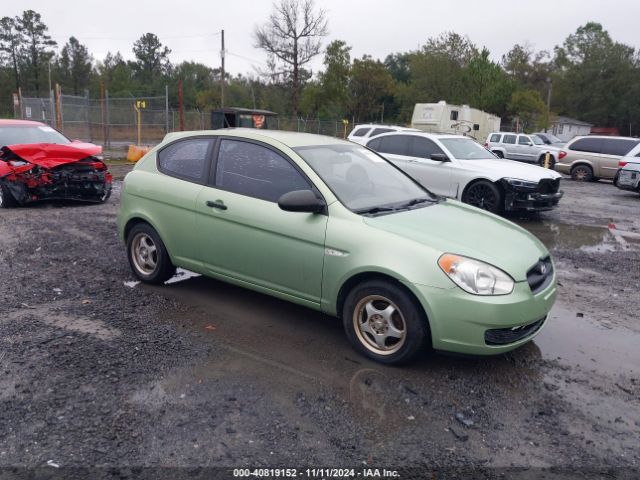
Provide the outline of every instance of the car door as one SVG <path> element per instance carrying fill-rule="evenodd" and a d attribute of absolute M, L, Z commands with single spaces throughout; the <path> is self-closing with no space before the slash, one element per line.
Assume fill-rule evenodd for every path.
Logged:
<path fill-rule="evenodd" d="M 410 151 L 410 156 L 414 159 L 407 163 L 406 171 L 428 189 L 437 194 L 450 197 L 456 195 L 451 193 L 451 185 L 452 165 L 452 161 L 439 161 L 431 159 L 431 154 L 441 154 L 446 156 L 445 152 L 432 140 L 424 137 L 413 136 Z"/>
<path fill-rule="evenodd" d="M 443 175 L 433 171 L 439 162 L 416 157 L 416 150 L 414 150 L 414 142 L 417 137 L 413 135 L 401 134 L 396 134 L 392 135 L 387 135 L 374 139 L 366 145 L 381 154 L 395 165 L 417 181 L 433 192 L 440 195 L 449 195 L 448 185 L 443 180 Z M 422 153 L 426 155 L 426 149 L 422 149 Z"/>
<path fill-rule="evenodd" d="M 516 149 L 519 160 L 530 162 L 534 162 L 536 159 L 537 149 L 534 145 L 531 139 L 526 135 L 518 135 L 518 137 Z"/>
<path fill-rule="evenodd" d="M 517 149 L 517 136 L 514 134 L 504 134 L 502 140 L 502 145 L 501 145 L 504 149 L 504 158 L 515 160 L 520 160 L 520 158 Z"/>
<path fill-rule="evenodd" d="M 197 200 L 197 227 L 200 238 L 200 254 L 205 267 L 212 273 L 283 294 L 314 304 L 320 303 L 327 215 L 282 211 L 276 201 L 285 193 L 296 190 L 314 189 L 310 182 L 283 153 L 265 144 L 224 136 L 218 143 L 214 163 L 208 185 L 203 188 Z"/>

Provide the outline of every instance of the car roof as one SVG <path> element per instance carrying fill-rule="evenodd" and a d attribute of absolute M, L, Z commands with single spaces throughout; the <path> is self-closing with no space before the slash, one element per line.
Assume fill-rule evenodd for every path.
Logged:
<path fill-rule="evenodd" d="M 572 140 L 572 141 L 578 139 L 586 138 L 607 139 L 614 139 L 629 140 L 640 141 L 640 138 L 636 137 L 621 136 L 601 135 L 582 135 L 578 136 L 575 136 Z"/>
<path fill-rule="evenodd" d="M 416 129 L 416 130 L 389 132 L 381 134 L 375 136 L 370 138 L 370 140 L 391 136 L 395 136 L 400 134 L 405 135 L 417 136 L 422 137 L 433 139 L 461 138 L 468 138 L 472 140 L 472 138 L 463 135 L 447 134 L 441 134 L 425 132 Z"/>
<path fill-rule="evenodd" d="M 307 146 L 344 144 L 353 146 L 353 143 L 339 138 L 321 135 L 297 132 L 293 132 L 276 130 L 267 130 L 248 128 L 228 128 L 224 129 L 198 131 L 176 132 L 170 133 L 165 136 L 164 142 L 192 136 L 210 135 L 219 136 L 234 136 L 261 141 L 275 140 L 291 148 Z"/>
<path fill-rule="evenodd" d="M 28 120 L 10 119 L 0 119 L 0 126 L 25 126 L 23 127 L 32 126 L 46 126 L 43 123 L 35 121 Z"/>

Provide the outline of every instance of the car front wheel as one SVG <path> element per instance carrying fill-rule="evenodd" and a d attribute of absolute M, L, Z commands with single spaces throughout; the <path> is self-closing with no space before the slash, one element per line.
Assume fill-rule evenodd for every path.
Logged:
<path fill-rule="evenodd" d="M 360 284 L 349 293 L 344 304 L 342 315 L 346 335 L 356 350 L 368 357 L 385 364 L 402 364 L 414 358 L 425 346 L 430 337 L 427 320 L 422 309 L 408 293 L 391 282 L 380 280 L 372 280 Z"/>
<path fill-rule="evenodd" d="M 488 211 L 494 213 L 500 213 L 502 209 L 502 194 L 499 188 L 494 184 L 485 180 L 481 180 L 473 184 L 468 188 L 463 196 L 462 201 L 471 205 Z"/>
<path fill-rule="evenodd" d="M 4 184 L 0 183 L 0 208 L 7 208 L 14 207 L 16 204 L 15 200 L 13 196 L 9 190 Z"/>
<path fill-rule="evenodd" d="M 154 284 L 160 284 L 172 277 L 175 273 L 175 266 L 172 264 L 165 246 L 158 234 L 151 226 L 145 223 L 141 223 L 134 226 L 129 233 L 127 237 L 127 254 L 130 265 L 133 272 L 138 278 L 144 282 Z"/>

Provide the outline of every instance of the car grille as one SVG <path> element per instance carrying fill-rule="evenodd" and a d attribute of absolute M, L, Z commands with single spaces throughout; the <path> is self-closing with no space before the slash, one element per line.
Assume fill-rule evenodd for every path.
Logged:
<path fill-rule="evenodd" d="M 530 324 L 511 328 L 491 329 L 485 331 L 485 343 L 488 345 L 505 345 L 516 342 L 532 335 L 540 329 L 546 320 L 546 316 L 541 319 Z"/>
<path fill-rule="evenodd" d="M 540 180 L 538 189 L 540 193 L 545 194 L 553 194 L 559 192 L 560 182 L 560 178 L 555 179 L 544 179 Z"/>
<path fill-rule="evenodd" d="M 549 256 L 538 261 L 532 268 L 527 271 L 527 281 L 532 292 L 536 294 L 545 289 L 550 283 L 553 277 L 553 265 Z"/>

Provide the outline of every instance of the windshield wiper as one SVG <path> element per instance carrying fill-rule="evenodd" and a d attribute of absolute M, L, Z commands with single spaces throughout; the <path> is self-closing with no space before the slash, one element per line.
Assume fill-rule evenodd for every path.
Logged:
<path fill-rule="evenodd" d="M 389 212 L 394 211 L 397 209 L 388 207 L 376 206 L 377 207 L 367 208 L 354 211 L 359 214 L 374 214 L 384 212 Z"/>
<path fill-rule="evenodd" d="M 425 198 L 416 198 L 398 207 L 399 208 L 407 208 L 426 202 L 430 202 L 432 203 L 436 201 L 431 199 Z"/>

